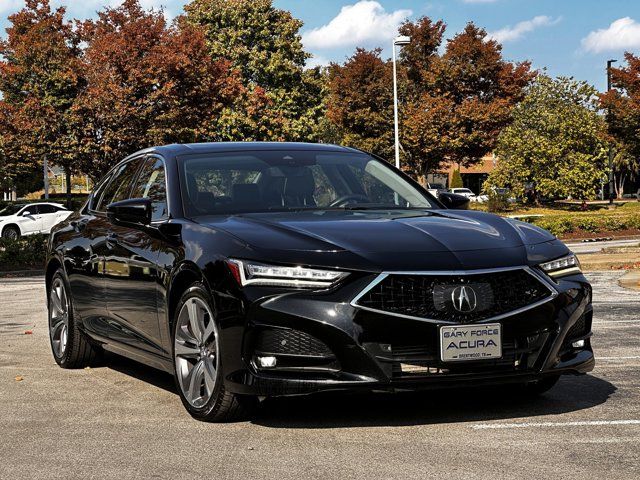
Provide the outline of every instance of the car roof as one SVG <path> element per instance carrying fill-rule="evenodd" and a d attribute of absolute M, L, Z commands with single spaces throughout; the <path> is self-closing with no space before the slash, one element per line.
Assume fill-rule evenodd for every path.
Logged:
<path fill-rule="evenodd" d="M 137 152 L 126 158 L 129 158 L 147 153 L 157 153 L 163 156 L 174 156 L 203 153 L 231 152 L 246 151 L 272 151 L 279 150 L 302 151 L 349 152 L 356 153 L 362 153 L 361 151 L 353 148 L 340 146 L 331 144 L 296 142 L 212 142 L 208 143 L 176 144 L 148 148 Z"/>

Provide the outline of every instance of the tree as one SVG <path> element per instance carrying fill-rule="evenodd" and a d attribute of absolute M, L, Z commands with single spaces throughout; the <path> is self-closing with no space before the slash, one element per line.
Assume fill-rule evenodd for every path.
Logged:
<path fill-rule="evenodd" d="M 524 97 L 523 90 L 535 77 L 528 62 L 514 64 L 503 60 L 500 45 L 487 37 L 487 33 L 470 22 L 461 33 L 447 42 L 444 52 L 439 53 L 446 27 L 442 21 L 434 22 L 426 16 L 414 22 L 407 21 L 399 28 L 399 34 L 411 36 L 412 42 L 403 48 L 398 65 L 401 159 L 402 168 L 413 172 L 424 184 L 427 174 L 436 171 L 445 163 L 456 163 L 463 166 L 476 164 L 494 148 L 500 131 L 510 122 L 513 106 Z M 392 158 L 393 146 L 393 108 L 391 63 L 380 58 L 379 53 L 359 49 L 343 66 L 333 65 L 330 69 L 328 118 L 341 128 L 344 143 L 369 149 L 388 158 Z"/>
<path fill-rule="evenodd" d="M 362 49 L 357 49 L 354 55 L 343 65 L 333 64 L 329 67 L 328 80 L 327 117 L 339 130 L 341 137 L 340 142 L 345 145 L 376 153 L 390 159 L 393 154 L 393 117 L 392 72 L 390 64 L 380 59 L 380 50 L 369 51 Z"/>
<path fill-rule="evenodd" d="M 612 85 L 617 88 L 600 95 L 601 107 L 607 111 L 606 116 L 608 132 L 615 151 L 614 160 L 614 171 L 616 192 L 617 196 L 621 197 L 625 179 L 634 177 L 640 168 L 640 58 L 627 51 L 625 58 L 627 64 L 624 68 L 611 68 Z"/>
<path fill-rule="evenodd" d="M 232 103 L 234 98 L 244 92 L 237 75 L 231 68 L 229 62 L 222 60 L 215 61 L 209 56 L 203 31 L 184 21 L 168 27 L 161 11 L 144 11 L 137 0 L 125 0 L 121 6 L 100 11 L 97 20 L 88 20 L 79 25 L 80 38 L 88 44 L 82 56 L 82 70 L 88 84 L 78 99 L 74 109 L 76 126 L 82 130 L 83 170 L 95 179 L 99 178 L 114 164 L 136 150 L 156 144 L 217 140 L 216 127 L 218 118 Z"/>
<path fill-rule="evenodd" d="M 228 140 L 306 140 L 313 141 L 318 139 L 317 126 L 324 113 L 322 97 L 323 89 L 322 76 L 318 68 L 305 70 L 305 64 L 310 55 L 304 51 L 299 31 L 303 23 L 292 16 L 290 12 L 274 8 L 272 0 L 194 0 L 185 6 L 186 21 L 205 29 L 208 49 L 213 60 L 228 59 L 239 72 L 246 90 L 226 112 L 219 132 Z"/>
<path fill-rule="evenodd" d="M 407 76 L 409 97 L 402 111 L 402 142 L 406 151 L 406 160 L 415 173 L 421 176 L 438 169 L 443 162 L 469 166 L 477 163 L 494 148 L 500 131 L 511 121 L 511 112 L 515 104 L 522 99 L 524 88 L 535 78 L 535 73 L 531 72 L 529 62 L 513 63 L 502 60 L 501 45 L 487 37 L 486 31 L 469 22 L 462 32 L 448 41 L 442 55 L 437 54 L 445 28 L 442 22 L 433 23 L 429 18 L 423 17 L 414 23 L 406 22 L 400 29 L 400 34 L 412 35 L 412 44 L 404 49 L 401 56 L 403 68 L 407 69 Z"/>
<path fill-rule="evenodd" d="M 460 171 L 459 169 L 455 169 L 453 172 L 451 181 L 450 188 L 461 188 L 464 186 Z"/>
<path fill-rule="evenodd" d="M 529 89 L 523 101 L 514 108 L 513 123 L 502 132 L 498 140 L 497 153 L 500 159 L 497 169 L 490 174 L 486 184 L 500 187 L 509 186 L 516 196 L 523 197 L 530 188 L 537 201 L 542 197 L 563 197 L 590 198 L 595 196 L 597 187 L 604 175 L 606 158 L 605 127 L 603 119 L 598 113 L 597 91 L 585 82 L 562 77 L 554 79 L 542 74 Z"/>
<path fill-rule="evenodd" d="M 48 156 L 49 161 L 63 167 L 67 180 L 67 201 L 70 205 L 71 187 L 71 175 L 77 171 L 78 151 L 77 146 L 78 138 L 71 119 L 73 106 L 78 93 L 83 87 L 83 80 L 78 71 L 78 42 L 71 24 L 64 19 L 65 9 L 60 7 L 53 12 L 48 0 L 26 0 L 26 6 L 19 12 L 8 17 L 12 25 L 7 29 L 7 39 L 0 42 L 0 89 L 3 98 L 0 102 L 0 129 L 3 134 L 3 153 L 7 160 L 4 166 L 5 175 L 15 177 L 23 173 L 36 170 L 44 155 Z"/>

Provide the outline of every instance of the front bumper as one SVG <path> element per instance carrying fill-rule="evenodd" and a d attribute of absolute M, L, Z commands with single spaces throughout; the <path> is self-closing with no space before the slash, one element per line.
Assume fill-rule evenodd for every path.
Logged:
<path fill-rule="evenodd" d="M 548 376 L 566 374 L 583 374 L 593 370 L 595 362 L 590 340 L 592 318 L 591 287 L 581 274 L 561 279 L 555 287 L 558 295 L 535 308 L 499 319 L 503 333 L 503 355 L 501 359 L 450 363 L 441 362 L 438 328 L 443 323 L 404 318 L 363 310 L 349 303 L 373 278 L 369 275 L 364 275 L 334 291 L 324 292 L 269 292 L 248 290 L 242 307 L 229 315 L 223 337 L 225 387 L 234 393 L 263 396 L 299 395 L 329 390 L 399 391 L 529 382 Z M 275 356 L 278 360 L 276 367 L 262 368 L 256 360 L 261 355 Z M 311 340 L 294 344 L 286 340 L 297 335 Z M 581 339 L 584 345 L 577 347 L 573 346 Z"/>

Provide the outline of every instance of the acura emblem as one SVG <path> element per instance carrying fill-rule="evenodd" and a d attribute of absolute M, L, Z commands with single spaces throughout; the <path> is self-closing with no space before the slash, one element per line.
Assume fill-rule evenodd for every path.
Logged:
<path fill-rule="evenodd" d="M 457 286 L 452 292 L 451 297 L 453 305 L 456 310 L 460 312 L 465 313 L 471 312 L 475 310 L 477 305 L 477 298 L 474 289 L 468 286 Z"/>

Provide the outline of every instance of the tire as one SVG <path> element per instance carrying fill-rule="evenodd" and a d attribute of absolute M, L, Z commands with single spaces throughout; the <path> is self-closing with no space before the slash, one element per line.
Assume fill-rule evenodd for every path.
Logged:
<path fill-rule="evenodd" d="M 75 319 L 74 310 L 69 287 L 62 270 L 58 269 L 52 278 L 47 296 L 48 300 L 48 319 L 51 349 L 55 360 L 62 368 L 70 369 L 83 368 L 94 363 L 100 352 L 99 347 L 93 346 L 79 329 Z"/>
<path fill-rule="evenodd" d="M 172 335 L 174 374 L 177 389 L 183 404 L 188 412 L 198 420 L 212 422 L 227 422 L 248 418 L 257 402 L 257 398 L 230 393 L 225 388 L 222 374 L 220 337 L 213 304 L 205 286 L 200 283 L 195 283 L 184 292 L 176 309 L 172 323 Z"/>
<path fill-rule="evenodd" d="M 2 238 L 13 240 L 17 240 L 20 236 L 20 232 L 18 228 L 15 226 L 8 226 L 3 229 L 2 234 Z"/>

